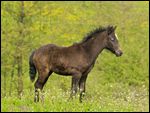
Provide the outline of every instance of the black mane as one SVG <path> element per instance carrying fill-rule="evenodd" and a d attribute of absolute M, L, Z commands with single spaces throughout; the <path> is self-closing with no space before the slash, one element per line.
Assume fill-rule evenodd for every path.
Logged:
<path fill-rule="evenodd" d="M 108 27 L 103 27 L 99 26 L 101 27 L 95 29 L 89 33 L 88 32 L 87 36 L 85 36 L 81 42 L 82 42 L 82 43 L 87 41 L 92 38 L 95 34 L 100 33 L 106 30 L 107 30 Z"/>
<path fill-rule="evenodd" d="M 93 36 L 99 33 L 103 33 L 102 32 L 107 30 L 108 34 L 114 31 L 116 27 L 117 26 L 113 27 L 112 25 L 107 25 L 109 26 L 103 27 L 101 26 L 93 30 L 86 35 L 79 43 L 77 42 L 73 43 L 73 45 L 80 44 L 84 43 L 91 39 L 92 39 Z"/>

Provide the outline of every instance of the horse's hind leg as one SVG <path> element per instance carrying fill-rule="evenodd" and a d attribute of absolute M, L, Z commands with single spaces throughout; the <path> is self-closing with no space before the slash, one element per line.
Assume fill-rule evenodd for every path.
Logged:
<path fill-rule="evenodd" d="M 45 72 L 40 72 L 38 77 L 37 82 L 36 80 L 34 87 L 35 85 L 35 95 L 34 102 L 38 102 L 39 100 L 39 96 L 40 90 L 41 92 L 45 84 L 49 77 L 52 73 L 51 71 L 49 72 L 47 72 L 43 71 Z"/>

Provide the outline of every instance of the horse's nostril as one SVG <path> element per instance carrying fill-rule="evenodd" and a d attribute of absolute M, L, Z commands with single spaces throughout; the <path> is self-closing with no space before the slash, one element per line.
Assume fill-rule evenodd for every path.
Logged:
<path fill-rule="evenodd" d="M 116 53 L 117 56 L 120 56 L 124 53 L 120 50 L 117 50 Z"/>
<path fill-rule="evenodd" d="M 123 53 L 124 52 L 119 53 L 122 55 Z"/>
<path fill-rule="evenodd" d="M 120 56 L 124 53 L 120 50 L 119 49 L 120 55 Z"/>

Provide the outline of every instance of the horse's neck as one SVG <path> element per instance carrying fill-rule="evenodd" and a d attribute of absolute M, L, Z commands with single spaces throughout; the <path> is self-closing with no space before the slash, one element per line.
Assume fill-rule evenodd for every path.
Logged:
<path fill-rule="evenodd" d="M 100 37 L 95 37 L 92 39 L 88 41 L 84 44 L 84 47 L 91 61 L 95 61 L 95 60 L 102 51 L 104 48 L 104 38 L 102 34 Z"/>

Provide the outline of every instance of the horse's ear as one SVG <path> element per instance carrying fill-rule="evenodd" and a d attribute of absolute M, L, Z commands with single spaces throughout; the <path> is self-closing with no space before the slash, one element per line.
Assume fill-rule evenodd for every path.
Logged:
<path fill-rule="evenodd" d="M 107 30 L 108 35 L 112 33 L 114 30 L 113 26 L 109 26 L 108 25 Z"/>
<path fill-rule="evenodd" d="M 118 26 L 114 26 L 113 30 L 114 28 L 114 32 L 115 30 L 117 27 Z"/>

